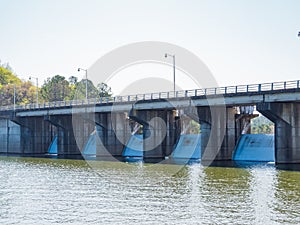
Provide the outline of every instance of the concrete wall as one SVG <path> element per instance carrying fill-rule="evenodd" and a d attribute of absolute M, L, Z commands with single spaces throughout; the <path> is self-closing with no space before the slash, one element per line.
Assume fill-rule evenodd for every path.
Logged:
<path fill-rule="evenodd" d="M 18 154 L 22 153 L 21 148 L 21 140 L 20 135 L 21 131 L 19 125 L 7 119 L 0 119 L 0 153 L 14 153 Z"/>

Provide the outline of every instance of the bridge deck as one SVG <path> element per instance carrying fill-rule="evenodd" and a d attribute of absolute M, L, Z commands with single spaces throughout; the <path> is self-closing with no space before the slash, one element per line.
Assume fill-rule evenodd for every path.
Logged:
<path fill-rule="evenodd" d="M 17 116 L 39 116 L 49 114 L 49 109 L 52 114 L 68 114 L 76 112 L 82 112 L 82 110 L 87 110 L 93 112 L 108 112 L 113 110 L 117 111 L 130 110 L 132 107 L 136 109 L 147 109 L 172 108 L 185 107 L 191 104 L 195 106 L 222 105 L 249 105 L 264 102 L 281 102 L 300 101 L 300 80 L 292 81 L 245 85 L 222 87 L 176 91 L 175 93 L 172 91 L 168 92 L 150 93 L 124 96 L 106 97 L 96 99 L 78 100 L 51 102 L 36 104 L 1 106 L 0 108 L 1 114 L 6 114 L 5 111 L 16 111 Z"/>

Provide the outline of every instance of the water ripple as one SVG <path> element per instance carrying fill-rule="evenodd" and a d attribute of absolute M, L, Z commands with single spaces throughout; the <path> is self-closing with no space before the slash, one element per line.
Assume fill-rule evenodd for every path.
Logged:
<path fill-rule="evenodd" d="M 252 167 L 247 169 L 218 167 L 204 167 L 199 164 L 195 164 L 187 166 L 177 173 L 172 175 L 165 173 L 145 172 L 146 165 L 138 165 L 132 168 L 125 168 L 116 163 L 108 163 L 94 170 L 89 167 L 84 161 L 43 159 L 0 158 L 0 224 L 300 224 L 300 172 L 279 171 L 272 167 Z M 158 176 L 165 176 L 165 179 L 155 182 Z"/>

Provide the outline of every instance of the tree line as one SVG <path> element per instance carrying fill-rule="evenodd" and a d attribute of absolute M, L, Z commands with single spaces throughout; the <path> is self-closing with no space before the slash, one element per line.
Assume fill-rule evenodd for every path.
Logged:
<path fill-rule="evenodd" d="M 16 104 L 27 104 L 36 102 L 36 91 L 38 91 L 39 99 L 39 103 L 45 102 L 60 101 L 77 99 L 80 100 L 86 98 L 86 81 L 87 83 L 87 97 L 89 98 L 110 97 L 112 94 L 111 89 L 106 83 L 101 83 L 94 85 L 92 81 L 84 79 L 78 81 L 78 78 L 74 76 L 69 77 L 68 80 L 65 76 L 57 75 L 53 76 L 46 79 L 41 87 L 37 87 L 30 81 L 26 81 L 22 80 L 15 75 L 12 71 L 11 67 L 7 64 L 0 64 L 0 106 L 12 105 L 15 97 Z"/>

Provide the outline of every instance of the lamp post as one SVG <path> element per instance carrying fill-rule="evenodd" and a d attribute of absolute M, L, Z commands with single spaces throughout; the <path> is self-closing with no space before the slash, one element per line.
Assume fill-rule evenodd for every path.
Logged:
<path fill-rule="evenodd" d="M 38 107 L 39 98 L 38 93 L 38 78 L 36 77 L 30 76 L 29 78 L 30 82 L 32 78 L 36 79 L 36 103 Z"/>
<path fill-rule="evenodd" d="M 14 83 L 14 99 L 13 97 L 14 110 L 15 112 L 16 100 L 16 86 Z"/>
<path fill-rule="evenodd" d="M 86 79 L 86 99 L 88 99 L 87 85 L 87 69 L 78 68 L 78 72 L 82 71 L 81 70 L 85 71 Z"/>
<path fill-rule="evenodd" d="M 173 59 L 173 85 L 174 97 L 175 95 L 176 90 L 175 83 L 175 54 L 173 55 L 166 53 L 165 54 L 165 58 L 170 57 L 174 58 Z"/>

